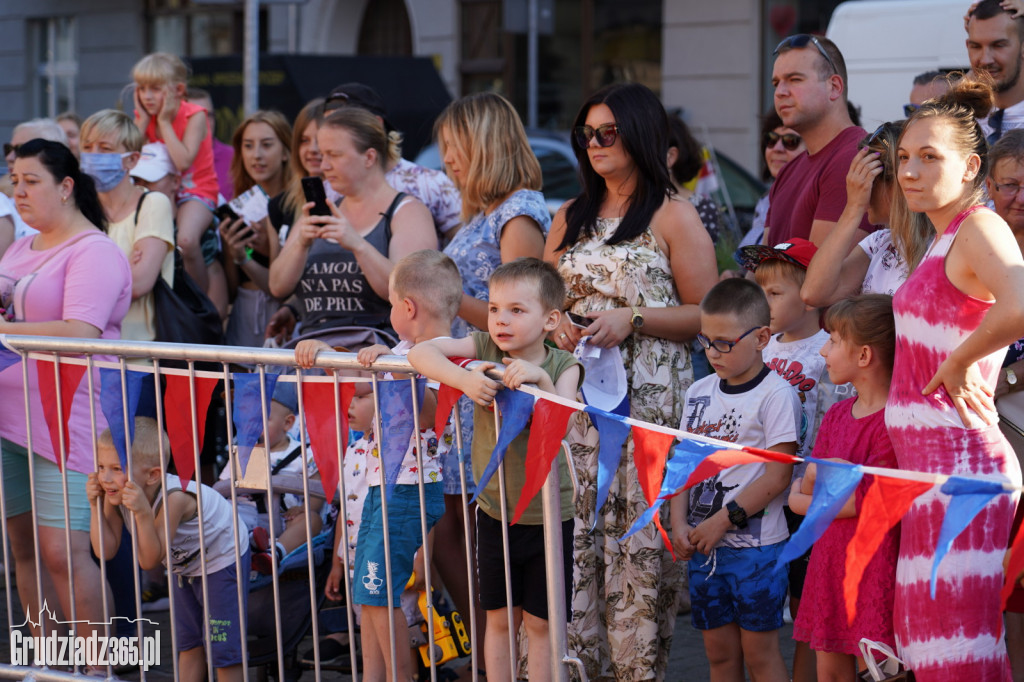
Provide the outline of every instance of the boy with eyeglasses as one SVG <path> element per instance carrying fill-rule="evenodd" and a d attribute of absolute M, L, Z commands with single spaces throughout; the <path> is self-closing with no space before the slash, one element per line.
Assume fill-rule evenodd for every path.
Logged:
<path fill-rule="evenodd" d="M 772 570 L 789 536 L 782 508 L 782 493 L 790 482 L 792 465 L 774 462 L 733 466 L 671 499 L 670 507 L 673 548 L 679 557 L 688 560 L 693 625 L 702 632 L 713 681 L 743 679 L 745 665 L 750 669 L 752 680 L 782 682 L 790 679 L 779 648 L 778 631 L 783 625 L 783 608 L 788 582 L 784 573 Z M 763 292 L 755 283 L 744 279 L 727 279 L 712 287 L 701 303 L 701 333 L 697 336 L 715 373 L 695 382 L 686 392 L 683 428 L 689 432 L 792 455 L 796 452 L 800 415 L 799 399 L 788 383 L 765 365 L 761 354 L 769 339 L 770 308 Z"/>

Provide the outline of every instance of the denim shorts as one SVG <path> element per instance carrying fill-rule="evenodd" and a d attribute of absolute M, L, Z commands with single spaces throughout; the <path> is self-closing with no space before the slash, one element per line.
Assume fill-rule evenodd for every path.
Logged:
<path fill-rule="evenodd" d="M 788 586 L 786 570 L 775 571 L 776 561 L 786 543 L 780 542 L 771 545 L 745 548 L 716 547 L 710 556 L 697 552 L 688 563 L 693 625 L 698 630 L 710 630 L 735 622 L 743 629 L 752 632 L 765 632 L 780 629 L 783 624 L 783 608 Z"/>
<path fill-rule="evenodd" d="M 241 637 L 245 636 L 246 628 L 248 579 L 250 571 L 251 552 L 246 551 L 241 558 L 241 572 L 236 571 L 236 566 L 232 564 L 207 576 L 207 589 L 209 597 L 209 616 L 211 645 L 207 655 L 211 657 L 214 668 L 223 668 L 243 663 L 241 644 Z M 201 578 L 180 577 L 172 574 L 169 578 L 171 596 L 174 600 L 175 614 L 175 629 L 178 651 L 186 651 L 204 646 L 205 630 L 203 619 L 203 590 Z M 240 574 L 243 580 L 243 610 L 240 616 L 237 586 Z"/>
<path fill-rule="evenodd" d="M 37 454 L 33 456 L 35 480 L 35 498 L 38 504 L 33 505 L 30 485 L 28 452 L 26 448 L 4 438 L 0 442 L 3 465 L 3 490 L 8 518 L 35 510 L 41 526 L 65 528 L 63 484 L 61 471 L 54 462 Z M 85 489 L 87 474 L 66 469 L 67 479 L 70 529 L 88 533 L 90 529 L 90 508 Z"/>
<path fill-rule="evenodd" d="M 372 606 L 388 606 L 381 486 L 370 486 L 365 502 L 358 534 L 354 568 L 353 603 Z M 419 492 L 418 485 L 395 485 L 391 498 L 387 501 L 392 601 L 395 608 L 400 607 L 400 597 L 412 573 L 415 554 L 423 544 L 421 529 Z M 428 531 L 435 526 L 445 512 L 443 483 L 424 484 L 427 527 Z"/>

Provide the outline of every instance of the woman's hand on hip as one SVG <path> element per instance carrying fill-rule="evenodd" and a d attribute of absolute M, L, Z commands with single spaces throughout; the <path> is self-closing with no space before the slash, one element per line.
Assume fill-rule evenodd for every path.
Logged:
<path fill-rule="evenodd" d="M 632 319 L 632 310 L 628 307 L 620 307 L 607 310 L 589 312 L 588 316 L 595 321 L 581 333 L 592 337 L 590 343 L 601 348 L 609 348 L 618 346 L 633 332 Z"/>
<path fill-rule="evenodd" d="M 989 427 L 995 423 L 991 416 L 995 413 L 993 391 L 983 379 L 976 363 L 964 366 L 949 356 L 938 368 L 931 380 L 922 391 L 922 395 L 929 396 L 941 387 L 945 388 L 947 394 L 957 411 L 965 427 L 970 427 L 969 409 L 977 414 Z"/>

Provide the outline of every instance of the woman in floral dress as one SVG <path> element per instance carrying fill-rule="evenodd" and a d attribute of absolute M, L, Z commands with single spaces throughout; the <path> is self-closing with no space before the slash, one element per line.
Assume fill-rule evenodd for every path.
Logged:
<path fill-rule="evenodd" d="M 575 121 L 573 145 L 580 163 L 583 192 L 556 214 L 546 245 L 545 258 L 558 266 L 568 285 L 567 309 L 592 321 L 583 329 L 565 317 L 553 338 L 560 348 L 572 350 L 582 336 L 591 336 L 591 343 L 604 348 L 619 347 L 626 370 L 630 416 L 645 421 L 678 428 L 682 418 L 683 394 L 693 379 L 688 344 L 699 331 L 699 301 L 718 278 L 713 245 L 692 204 L 676 197 L 667 169 L 668 123 L 662 104 L 648 88 L 637 84 L 620 84 L 601 89 L 584 104 Z M 569 437 L 582 490 L 578 500 L 570 648 L 585 662 L 589 680 L 663 680 L 681 593 L 682 564 L 674 563 L 653 523 L 624 541 L 620 540 L 647 507 L 634 464 L 632 436 L 627 439 L 605 503 L 596 510 L 598 434 L 587 415 L 578 412 L 571 425 Z"/>

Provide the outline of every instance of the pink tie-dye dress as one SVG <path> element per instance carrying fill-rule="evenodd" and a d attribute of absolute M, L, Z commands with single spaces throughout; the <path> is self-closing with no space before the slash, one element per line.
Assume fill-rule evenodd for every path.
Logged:
<path fill-rule="evenodd" d="M 1000 590 L 1003 580 L 1002 561 L 1017 499 L 1009 495 L 997 495 L 957 539 L 939 568 L 936 600 L 930 597 L 929 579 L 938 537 L 949 499 L 935 488 L 919 497 L 902 521 L 895 608 L 895 630 L 900 655 L 914 671 L 918 681 L 1010 681 L 1010 675 L 1004 642 L 1000 635 Z M 900 468 L 945 474 L 974 474 L 1020 484 L 1021 474 L 1017 459 L 996 425 L 989 427 L 973 412 L 966 428 L 943 387 L 928 396 L 920 394 L 941 363 L 978 327 L 993 303 L 966 295 L 950 282 L 945 272 L 945 258 L 964 219 L 972 212 L 987 208 L 976 206 L 961 213 L 937 239 L 916 270 L 894 296 L 897 339 L 894 374 L 886 410 L 886 421 Z M 1001 348 L 978 362 L 983 378 L 994 387 L 1005 349 Z"/>

